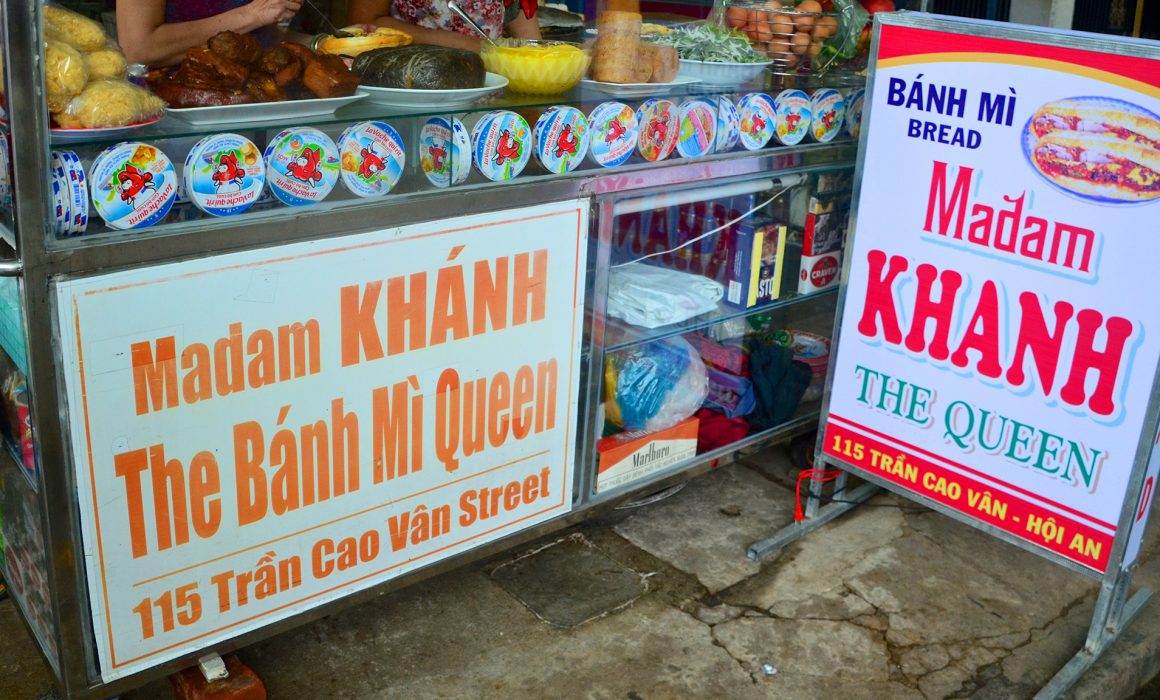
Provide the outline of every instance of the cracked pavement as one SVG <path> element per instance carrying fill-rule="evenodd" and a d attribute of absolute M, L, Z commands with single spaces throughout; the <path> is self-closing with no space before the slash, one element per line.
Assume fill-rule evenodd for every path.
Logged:
<path fill-rule="evenodd" d="M 778 447 L 707 474 L 666 500 L 591 522 L 287 632 L 241 651 L 241 657 L 263 677 L 272 698 L 625 698 L 631 700 L 706 698 L 993 699 L 1029 698 L 1082 646 L 1096 597 L 1097 582 L 886 493 L 759 563 L 746 559 L 746 546 L 792 521 L 794 472 Z M 1147 611 L 1072 691 L 1071 698 L 1130 698 L 1160 670 L 1160 617 Z M 0 679 L 0 698 L 32 698 L 48 684 L 48 675 L 6 601 L 0 611 L 0 636 L 13 640 Z M 1160 586 L 1160 545 L 1148 535 L 1137 583 Z M 129 700 L 171 697 L 163 679 L 122 697 Z"/>

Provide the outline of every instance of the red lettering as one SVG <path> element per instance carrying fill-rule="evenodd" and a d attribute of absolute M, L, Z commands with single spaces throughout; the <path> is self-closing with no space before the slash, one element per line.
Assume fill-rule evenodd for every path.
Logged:
<path fill-rule="evenodd" d="M 947 163 L 935 160 L 928 198 L 924 230 L 934 234 L 933 226 L 937 215 L 939 220 L 938 235 L 947 235 L 952 217 L 954 218 L 954 238 L 961 239 L 962 237 L 968 194 L 973 175 L 973 169 L 960 165 L 949 201 L 947 197 Z"/>
<path fill-rule="evenodd" d="M 994 283 L 989 280 L 983 285 L 975 312 L 967 326 L 967 330 L 951 359 L 952 364 L 961 367 L 966 367 L 969 361 L 967 350 L 977 350 L 980 354 L 980 358 L 976 366 L 979 373 L 987 377 L 998 378 L 1003 374 L 999 356 L 999 309 L 997 288 Z"/>
<path fill-rule="evenodd" d="M 1085 384 L 1090 370 L 1097 371 L 1097 384 L 1087 404 L 1095 414 L 1106 416 L 1111 415 L 1115 409 L 1113 394 L 1118 382 L 1119 368 L 1127 339 L 1132 335 L 1135 326 L 1129 321 L 1121 317 L 1108 317 L 1106 325 L 1107 338 L 1104 350 L 1098 352 L 1094 347 L 1095 334 L 1104 324 L 1103 316 L 1097 311 L 1085 308 L 1075 316 L 1079 326 L 1079 332 L 1067 383 L 1061 388 L 1060 397 L 1068 405 L 1081 406 L 1087 397 Z"/>
<path fill-rule="evenodd" d="M 878 318 L 882 320 L 882 335 L 886 342 L 899 345 L 902 341 L 902 332 L 900 328 L 894 296 L 894 284 L 898 276 L 908 268 L 907 258 L 900 256 L 892 256 L 889 260 L 889 267 L 883 275 L 883 269 L 887 263 L 887 255 L 881 250 L 871 250 L 867 256 L 869 267 L 866 296 L 858 329 L 863 336 L 873 338 L 878 336 Z"/>
<path fill-rule="evenodd" d="M 1031 292 L 1023 292 L 1020 296 L 1021 319 L 1012 363 L 1008 369 L 1006 379 L 1013 387 L 1023 386 L 1026 378 L 1024 368 L 1026 352 L 1030 350 L 1044 394 L 1050 395 L 1057 370 L 1065 328 L 1073 313 L 1072 305 L 1062 300 L 1055 304 L 1055 333 L 1049 333 L 1044 315 L 1037 295 Z"/>
<path fill-rule="evenodd" d="M 921 352 L 927 348 L 926 335 L 927 320 L 935 321 L 934 333 L 929 345 L 928 354 L 934 359 L 945 360 L 949 355 L 948 341 L 955 308 L 957 294 L 962 282 L 962 277 L 959 273 L 946 269 L 940 275 L 934 265 L 924 264 L 915 269 L 919 285 L 917 289 L 912 322 L 905 344 L 908 349 L 914 352 Z M 941 290 L 939 301 L 934 301 L 932 295 L 935 279 L 939 278 Z"/>

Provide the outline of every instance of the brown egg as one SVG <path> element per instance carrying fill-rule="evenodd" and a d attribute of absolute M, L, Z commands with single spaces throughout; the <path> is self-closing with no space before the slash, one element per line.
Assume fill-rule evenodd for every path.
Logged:
<path fill-rule="evenodd" d="M 838 24 L 835 18 L 828 16 L 824 16 L 817 19 L 814 27 L 813 36 L 818 39 L 824 39 L 835 34 L 838 29 Z"/>
<path fill-rule="evenodd" d="M 805 33 L 794 33 L 790 40 L 792 51 L 797 54 L 801 54 L 806 52 L 810 43 L 810 36 Z"/>
<path fill-rule="evenodd" d="M 768 42 L 773 39 L 774 36 L 768 23 L 759 23 L 756 29 L 754 39 L 758 42 Z"/>
<path fill-rule="evenodd" d="M 726 10 L 726 21 L 731 28 L 742 28 L 746 26 L 748 22 L 748 11 L 742 8 L 731 7 Z"/>
<path fill-rule="evenodd" d="M 774 11 L 781 10 L 783 7 L 782 3 L 777 0 L 767 0 L 764 4 L 765 8 L 770 11 Z"/>
<path fill-rule="evenodd" d="M 816 57 L 820 53 L 822 46 L 822 41 L 815 40 L 811 41 L 807 49 L 807 55 L 812 59 Z"/>
<path fill-rule="evenodd" d="M 788 55 L 793 55 L 791 47 L 784 39 L 776 39 L 767 43 L 767 47 L 766 54 L 771 58 L 778 59 L 783 58 Z"/>
<path fill-rule="evenodd" d="M 782 63 L 787 67 L 791 67 L 796 66 L 799 61 L 799 56 L 791 52 L 791 53 L 782 56 Z"/>
<path fill-rule="evenodd" d="M 820 13 L 822 9 L 820 4 L 814 0 L 805 0 L 795 8 L 800 14 L 794 15 L 794 21 L 797 31 L 808 33 L 814 27 L 817 17 L 813 14 L 808 13 Z"/>
<path fill-rule="evenodd" d="M 794 25 L 791 17 L 783 14 L 770 15 L 768 25 L 773 34 L 787 37 L 794 32 Z"/>

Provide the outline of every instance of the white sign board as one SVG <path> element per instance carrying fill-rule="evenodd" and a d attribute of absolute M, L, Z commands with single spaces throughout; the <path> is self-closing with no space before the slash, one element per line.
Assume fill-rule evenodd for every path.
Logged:
<path fill-rule="evenodd" d="M 564 514 L 571 508 L 581 338 L 583 334 L 587 201 L 571 201 L 59 282 L 56 299 L 92 612 L 103 679 L 111 680 L 213 644 Z"/>
<path fill-rule="evenodd" d="M 1160 353 L 1160 251 L 1156 243 L 1160 198 L 1160 61 L 1042 44 L 886 24 L 881 31 L 867 126 L 853 246 L 848 258 L 845 300 L 824 441 L 825 454 L 986 525 L 1098 571 L 1106 570 L 1126 497 Z"/>

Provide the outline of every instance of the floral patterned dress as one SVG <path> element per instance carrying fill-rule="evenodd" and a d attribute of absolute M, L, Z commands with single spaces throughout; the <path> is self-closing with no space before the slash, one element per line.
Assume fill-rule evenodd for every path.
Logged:
<path fill-rule="evenodd" d="M 391 15 L 397 19 L 425 28 L 457 32 L 469 36 L 476 36 L 471 27 L 449 9 L 446 0 L 392 0 Z M 521 10 L 529 19 L 535 15 L 536 0 L 457 0 L 457 4 L 470 16 L 494 39 L 502 36 L 503 28 L 517 17 Z"/>

